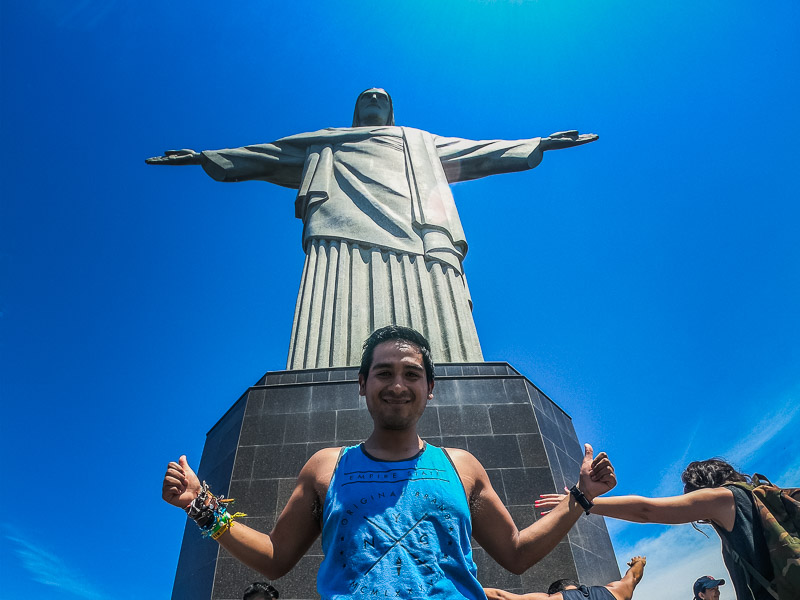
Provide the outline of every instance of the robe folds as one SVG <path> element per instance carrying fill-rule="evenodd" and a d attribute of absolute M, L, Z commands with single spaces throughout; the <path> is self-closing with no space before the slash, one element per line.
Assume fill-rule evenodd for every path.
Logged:
<path fill-rule="evenodd" d="M 334 128 L 286 137 L 271 143 L 201 153 L 201 165 L 217 181 L 261 180 L 297 190 L 295 213 L 304 223 L 302 240 L 306 261 L 297 301 L 287 370 L 359 365 L 362 341 L 376 328 L 390 324 L 410 326 L 423 333 L 431 343 L 433 358 L 441 362 L 479 362 L 483 359 L 471 311 L 471 303 L 462 264 L 468 248 L 449 183 L 534 168 L 541 160 L 540 138 L 513 141 L 499 140 L 476 141 L 439 136 L 417 129 L 394 126 Z"/>

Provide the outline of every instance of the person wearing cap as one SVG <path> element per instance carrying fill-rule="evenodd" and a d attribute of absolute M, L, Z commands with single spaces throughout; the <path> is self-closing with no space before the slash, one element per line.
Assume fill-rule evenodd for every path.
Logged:
<path fill-rule="evenodd" d="M 719 600 L 720 595 L 718 586 L 726 584 L 724 579 L 715 579 L 714 577 L 706 575 L 708 576 L 703 576 L 696 580 L 693 587 L 694 596 L 694 600 Z"/>

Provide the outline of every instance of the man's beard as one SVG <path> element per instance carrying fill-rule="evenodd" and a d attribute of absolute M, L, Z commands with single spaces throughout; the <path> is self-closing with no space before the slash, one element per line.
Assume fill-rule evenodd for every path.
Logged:
<path fill-rule="evenodd" d="M 381 419 L 381 425 L 384 429 L 398 431 L 409 429 L 415 421 L 414 416 L 388 415 Z"/>

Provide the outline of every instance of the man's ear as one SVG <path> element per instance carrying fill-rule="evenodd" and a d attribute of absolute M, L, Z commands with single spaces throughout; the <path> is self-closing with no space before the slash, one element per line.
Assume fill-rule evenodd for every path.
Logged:
<path fill-rule="evenodd" d="M 433 397 L 433 395 L 434 381 L 430 381 L 429 383 L 428 381 L 428 399 L 434 398 Z"/>
<path fill-rule="evenodd" d="M 363 375 L 359 373 L 358 377 L 359 389 L 359 394 L 360 396 L 364 396 L 366 395 L 366 391 L 365 386 L 366 381 Z"/>

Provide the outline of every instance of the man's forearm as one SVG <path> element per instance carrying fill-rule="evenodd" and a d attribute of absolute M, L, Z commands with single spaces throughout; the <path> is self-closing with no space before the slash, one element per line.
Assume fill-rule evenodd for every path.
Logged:
<path fill-rule="evenodd" d="M 250 568 L 263 574 L 270 579 L 276 579 L 285 574 L 291 566 L 284 571 L 276 564 L 271 537 L 267 534 L 255 530 L 236 521 L 233 526 L 218 539 L 219 544 L 235 558 Z"/>
<path fill-rule="evenodd" d="M 543 558 L 561 542 L 572 527 L 584 513 L 583 509 L 571 494 L 565 497 L 551 512 L 520 532 L 520 559 L 523 563 L 522 571 L 526 570 Z"/>

